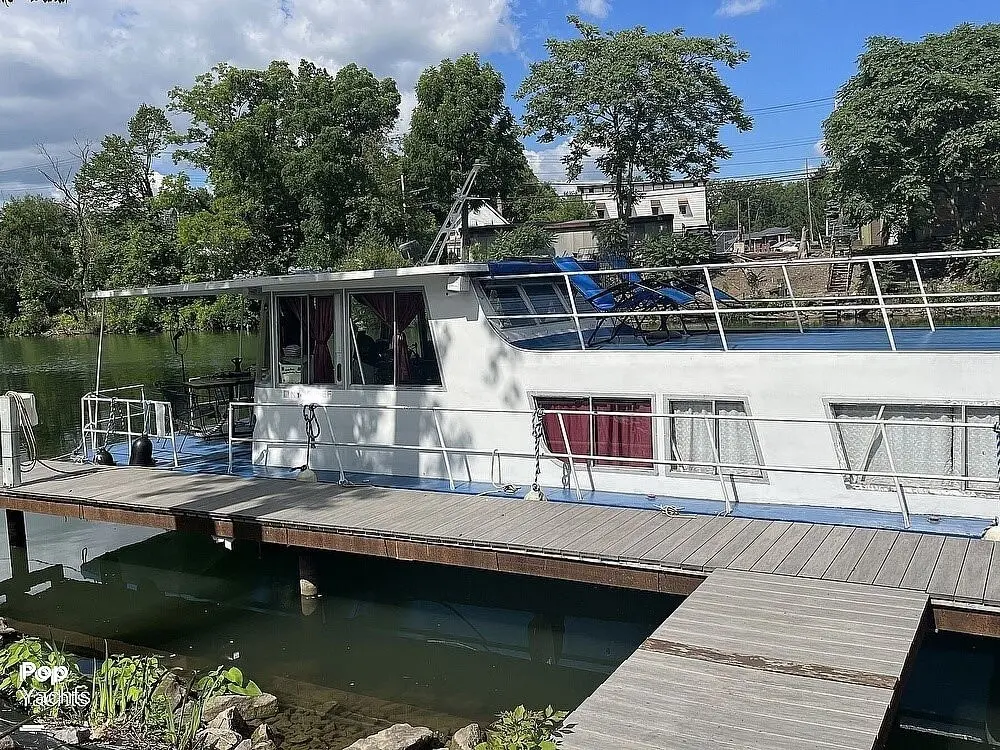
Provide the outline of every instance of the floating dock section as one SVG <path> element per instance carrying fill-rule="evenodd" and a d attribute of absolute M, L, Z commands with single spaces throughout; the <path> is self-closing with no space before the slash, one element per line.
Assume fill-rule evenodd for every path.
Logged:
<path fill-rule="evenodd" d="M 698 750 L 712 748 L 771 750 L 868 750 L 880 746 L 890 728 L 898 688 L 917 644 L 928 610 L 928 595 L 883 587 L 724 570 L 712 574 L 614 674 L 569 717 L 575 726 L 564 742 L 564 750 L 606 750 L 615 746 L 637 750 Z"/>

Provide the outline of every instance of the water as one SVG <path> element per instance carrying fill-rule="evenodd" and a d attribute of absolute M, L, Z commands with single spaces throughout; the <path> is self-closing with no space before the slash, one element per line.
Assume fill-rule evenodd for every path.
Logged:
<path fill-rule="evenodd" d="M 33 596 L 6 599 L 0 607 L 0 617 L 37 626 L 38 633 L 75 645 L 126 651 L 149 649 L 175 654 L 177 663 L 203 668 L 233 661 L 282 701 L 282 713 L 275 723 L 291 749 L 338 748 L 399 720 L 449 731 L 471 721 L 488 722 L 497 711 L 522 703 L 572 709 L 591 693 L 679 603 L 672 597 L 513 576 L 328 553 L 316 555 L 324 597 L 304 605 L 297 592 L 297 550 L 240 543 L 232 550 L 201 536 L 32 515 L 26 519 L 31 571 L 61 564 L 66 580 L 38 587 Z M 927 635 L 905 688 L 889 750 L 966 750 L 1000 735 L 1000 641 L 939 633 Z M 66 453 L 79 443 L 79 397 L 94 387 L 97 341 L 91 338 L 0 340 L 0 392 L 11 389 L 35 392 L 42 422 L 37 431 L 43 457 Z M 107 337 L 102 382 L 107 387 L 178 379 L 182 369 L 169 337 Z M 230 369 L 240 346 L 237 335 L 191 335 L 182 346 L 187 375 Z M 6 547 L 0 545 L 0 580 L 11 576 Z M 247 365 L 254 360 L 254 342 L 244 341 Z"/>
<path fill-rule="evenodd" d="M 239 543 L 231 550 L 202 536 L 30 515 L 26 521 L 31 571 L 61 564 L 65 578 L 26 597 L 9 597 L 0 607 L 0 615 L 18 624 L 36 624 L 40 633 L 76 645 L 127 651 L 150 649 L 175 654 L 179 664 L 207 667 L 232 661 L 281 700 L 283 712 L 274 725 L 286 735 L 285 748 L 335 748 L 402 720 L 448 732 L 472 721 L 489 722 L 498 711 L 521 704 L 573 709 L 605 679 L 680 602 L 673 597 L 439 566 L 400 563 L 329 553 L 315 555 L 323 597 L 306 603 L 298 595 L 298 551 L 271 546 Z M 79 398 L 93 387 L 97 352 L 94 338 L 0 340 L 0 392 L 10 389 L 35 392 L 41 421 L 37 431 L 41 456 L 70 452 L 79 442 Z M 178 379 L 182 368 L 168 336 L 106 338 L 102 388 Z M 232 335 L 191 335 L 182 345 L 187 375 L 231 369 L 240 342 Z M 0 576 L 12 575 L 5 547 Z M 248 364 L 252 363 L 253 342 L 245 342 Z"/>

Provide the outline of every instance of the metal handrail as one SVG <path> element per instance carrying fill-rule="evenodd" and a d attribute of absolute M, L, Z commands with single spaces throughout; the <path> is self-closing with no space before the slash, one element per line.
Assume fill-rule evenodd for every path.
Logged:
<path fill-rule="evenodd" d="M 906 492 L 913 488 L 904 486 L 902 480 L 912 480 L 957 483 L 997 483 L 997 477 L 905 472 L 897 471 L 886 427 L 916 426 L 924 428 L 975 429 L 994 431 L 994 423 L 955 421 L 944 422 L 882 418 L 883 409 L 875 419 L 832 417 L 825 418 L 761 417 L 750 415 L 688 414 L 672 412 L 628 412 L 584 410 L 541 409 L 542 414 L 557 414 L 566 452 L 562 453 L 539 449 L 540 457 L 569 463 L 578 496 L 582 498 L 583 488 L 576 467 L 579 462 L 591 464 L 639 464 L 654 468 L 658 466 L 708 468 L 714 470 L 711 476 L 718 478 L 727 512 L 731 510 L 733 504 L 725 478 L 736 478 L 739 471 L 754 471 L 763 476 L 766 472 L 842 476 L 848 483 L 852 477 L 890 480 L 894 484 L 905 526 L 910 526 Z M 711 436 L 714 461 L 699 461 L 668 458 L 639 458 L 575 453 L 571 450 L 564 420 L 565 416 L 617 416 L 639 419 L 697 420 L 705 422 L 708 436 L 715 432 L 708 426 L 714 421 L 740 421 L 752 426 L 758 423 L 782 423 L 874 427 L 881 435 L 891 471 L 876 471 L 849 467 L 793 466 L 779 464 L 730 462 L 722 459 L 720 448 Z M 442 407 L 387 404 L 317 404 L 320 410 L 361 409 L 428 412 L 434 415 L 440 446 L 329 440 L 312 441 L 312 447 L 333 447 L 336 451 L 342 482 L 346 478 L 339 449 L 387 451 L 441 452 L 445 457 L 451 488 L 455 485 L 447 455 L 451 453 L 467 456 L 494 456 L 529 459 L 536 454 L 523 451 L 448 446 L 437 417 L 441 413 L 453 413 L 534 416 L 534 410 L 507 410 L 476 407 Z M 236 409 L 262 407 L 299 409 L 299 405 L 274 402 L 231 402 L 229 416 L 229 472 L 233 472 L 234 444 L 259 442 L 254 437 L 238 438 L 232 433 Z M 289 439 L 268 439 L 266 443 L 295 448 L 308 446 L 308 441 Z M 837 449 L 838 461 L 846 457 Z M 994 488 L 977 490 L 994 493 Z M 333 423 L 326 415 L 331 432 Z"/>
<path fill-rule="evenodd" d="M 81 429 L 84 454 L 96 452 L 98 448 L 97 440 L 100 435 L 107 435 L 110 428 L 113 435 L 124 436 L 129 443 L 129 451 L 131 455 L 131 439 L 144 435 L 150 408 L 164 407 L 170 434 L 157 436 L 170 442 L 173 467 L 179 467 L 180 463 L 177 448 L 172 405 L 167 401 L 143 398 L 132 399 L 101 395 L 93 391 L 81 397 Z M 105 419 L 100 418 L 100 404 L 123 405 L 125 409 L 124 420 L 125 429 L 113 429 L 118 421 L 112 422 L 113 414 L 109 414 Z M 132 418 L 140 415 L 143 419 L 143 431 L 132 430 Z M 111 391 L 142 389 L 144 395 L 144 386 L 128 386 L 118 389 L 111 389 Z M 100 391 L 104 394 L 110 391 Z M 132 407 L 138 407 L 135 412 Z"/>
<path fill-rule="evenodd" d="M 918 261 L 953 259 L 968 259 L 1000 256 L 1000 249 L 929 253 L 793 259 L 777 259 L 745 262 L 640 268 L 557 271 L 490 277 L 504 281 L 535 279 L 563 279 L 572 309 L 565 313 L 501 315 L 484 315 L 485 319 L 492 321 L 543 321 L 573 320 L 581 350 L 588 349 L 581 320 L 646 317 L 661 318 L 676 316 L 712 316 L 724 351 L 730 350 L 724 320 L 725 316 L 753 314 L 795 314 L 800 332 L 804 332 L 800 313 L 879 311 L 891 351 L 898 349 L 890 319 L 890 312 L 896 310 L 920 310 L 924 312 L 931 330 L 936 330 L 932 310 L 1000 307 L 1000 302 L 981 301 L 965 302 L 934 302 L 930 300 L 970 296 L 994 296 L 994 293 L 927 293 Z M 703 276 L 707 291 L 713 289 L 712 273 L 746 268 L 769 268 L 781 271 L 791 304 L 776 306 L 750 306 L 759 301 L 776 302 L 775 298 L 741 301 L 744 305 L 736 307 L 720 305 L 714 293 L 709 292 L 710 306 L 672 310 L 638 309 L 616 312 L 579 312 L 570 283 L 571 277 L 581 275 L 592 277 L 632 274 L 670 274 L 698 272 Z M 843 264 L 862 264 L 868 267 L 874 288 L 874 294 L 811 298 L 796 296 L 788 270 L 801 266 L 830 266 Z M 883 292 L 876 264 L 906 262 L 912 265 L 920 293 L 909 295 Z M 815 299 L 825 301 L 833 299 L 868 299 L 876 302 L 868 304 L 852 304 L 820 305 L 806 304 Z M 919 303 L 895 302 L 891 300 L 919 298 Z"/>

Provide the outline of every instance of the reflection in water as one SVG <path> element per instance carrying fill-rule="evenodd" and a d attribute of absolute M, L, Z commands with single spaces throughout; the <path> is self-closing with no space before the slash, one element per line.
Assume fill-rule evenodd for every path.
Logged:
<path fill-rule="evenodd" d="M 204 536 L 167 532 L 117 547 L 110 540 L 124 528 L 29 517 L 28 540 L 32 571 L 57 562 L 68 566 L 67 579 L 29 596 L 9 598 L 0 608 L 2 617 L 176 654 L 195 666 L 235 661 L 260 683 L 278 693 L 291 712 L 282 717 L 286 731 L 313 720 L 306 738 L 317 747 L 338 747 L 397 720 L 421 723 L 445 731 L 472 721 L 488 722 L 496 712 L 520 703 L 574 708 L 608 676 L 677 605 L 676 598 L 509 575 L 314 552 L 322 597 L 303 601 L 298 594 L 298 551 L 236 542 L 232 551 Z M 81 563 L 82 541 L 93 554 Z"/>

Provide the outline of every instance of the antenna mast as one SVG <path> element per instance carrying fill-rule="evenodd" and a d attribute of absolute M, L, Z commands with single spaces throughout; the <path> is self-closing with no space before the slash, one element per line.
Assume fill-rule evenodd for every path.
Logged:
<path fill-rule="evenodd" d="M 476 178 L 483 167 L 483 163 L 477 161 L 467 176 L 463 185 L 456 194 L 454 201 L 432 244 L 419 265 L 430 265 L 440 263 L 448 240 L 456 230 L 460 228 L 462 224 L 463 209 L 465 202 L 469 199 L 471 190 Z"/>

